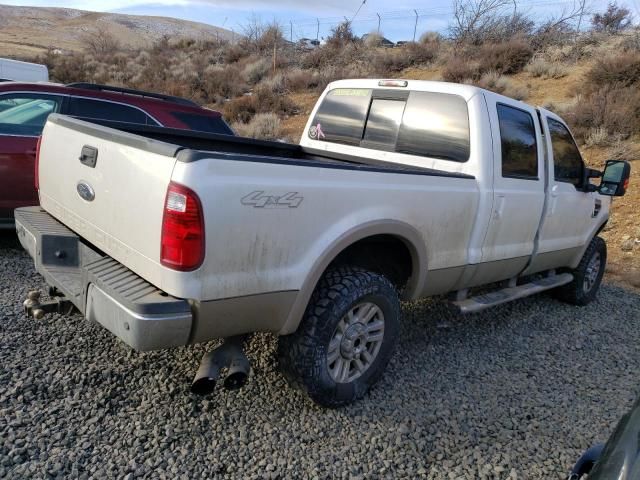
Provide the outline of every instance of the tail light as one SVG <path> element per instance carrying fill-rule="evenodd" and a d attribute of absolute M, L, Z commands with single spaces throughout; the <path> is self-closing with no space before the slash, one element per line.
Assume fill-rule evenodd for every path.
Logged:
<path fill-rule="evenodd" d="M 161 236 L 161 264 L 172 269 L 182 271 L 190 271 L 198 268 L 203 262 L 205 251 L 205 236 L 203 215 L 201 203 L 195 192 L 184 186 L 171 182 L 168 188 L 165 202 Z"/>
<path fill-rule="evenodd" d="M 42 138 L 42 136 L 39 136 L 37 142 L 35 159 L 34 166 L 34 185 L 36 190 L 39 190 L 39 164 L 40 150 Z"/>

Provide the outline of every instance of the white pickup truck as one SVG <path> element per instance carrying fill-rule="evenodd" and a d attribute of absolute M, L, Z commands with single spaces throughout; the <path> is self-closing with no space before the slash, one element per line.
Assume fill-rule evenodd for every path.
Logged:
<path fill-rule="evenodd" d="M 50 287 L 50 301 L 31 291 L 25 303 L 26 312 L 40 319 L 46 312 L 78 310 L 88 319 L 97 321 L 136 350 L 161 349 L 227 338 L 221 347 L 205 356 L 191 389 L 208 393 L 223 370 L 227 388 L 243 385 L 250 367 L 241 347 L 245 335 L 263 330 L 279 335 L 279 362 L 286 375 L 324 406 L 341 406 L 363 395 L 381 375 L 390 358 L 399 333 L 400 301 L 440 295 L 461 312 L 472 312 L 552 288 L 560 299 L 583 306 L 595 298 L 606 263 L 606 245 L 598 235 L 608 220 L 611 196 L 624 194 L 630 176 L 628 162 L 609 161 L 604 174 L 586 167 L 566 124 L 555 114 L 472 86 L 435 82 L 392 80 L 345 80 L 330 84 L 312 112 L 300 145 L 125 124 L 96 124 L 51 114 L 38 147 L 39 207 L 19 208 L 15 215 L 19 239 Z M 589 184 L 589 178 L 602 176 L 599 187 Z"/>

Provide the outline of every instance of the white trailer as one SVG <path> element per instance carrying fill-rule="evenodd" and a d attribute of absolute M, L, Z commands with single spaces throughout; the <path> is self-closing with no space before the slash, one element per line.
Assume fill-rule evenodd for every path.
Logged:
<path fill-rule="evenodd" d="M 32 82 L 49 81 L 49 75 L 47 67 L 44 65 L 32 63 L 9 59 L 0 58 L 0 80 L 6 80 Z"/>

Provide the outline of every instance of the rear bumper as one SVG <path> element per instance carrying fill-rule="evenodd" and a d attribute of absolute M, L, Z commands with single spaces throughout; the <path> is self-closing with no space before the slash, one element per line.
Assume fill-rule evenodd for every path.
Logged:
<path fill-rule="evenodd" d="M 62 292 L 78 309 L 88 319 L 99 323 L 136 350 L 145 351 L 185 345 L 189 343 L 193 323 L 193 313 L 189 302 L 169 296 L 140 277 L 115 260 L 82 241 L 79 236 L 38 207 L 26 207 L 15 210 L 16 231 L 21 244 L 34 260 L 35 268 L 45 279 L 47 283 Z"/>

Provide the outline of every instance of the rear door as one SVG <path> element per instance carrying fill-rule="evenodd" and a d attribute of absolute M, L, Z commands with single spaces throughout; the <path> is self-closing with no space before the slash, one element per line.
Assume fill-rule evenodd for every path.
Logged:
<path fill-rule="evenodd" d="M 523 103 L 486 93 L 491 123 L 494 151 L 493 209 L 484 243 L 482 254 L 483 281 L 491 281 L 509 278 L 516 275 L 524 269 L 534 250 L 536 234 L 540 224 L 545 199 L 544 152 L 540 143 L 541 133 L 535 109 Z"/>
<path fill-rule="evenodd" d="M 37 140 L 49 114 L 60 111 L 64 96 L 60 96 L 30 92 L 13 92 L 0 94 L 0 219 L 5 219 L 13 217 L 13 210 L 18 207 L 38 204 L 38 199 L 34 184 L 34 168 Z"/>
<path fill-rule="evenodd" d="M 538 254 L 545 254 L 554 252 L 554 256 L 563 255 L 568 259 L 573 257 L 577 249 L 583 246 L 589 239 L 592 224 L 599 211 L 597 194 L 584 192 L 583 184 L 584 163 L 577 146 L 569 130 L 560 118 L 546 111 L 541 111 L 541 118 L 546 135 L 549 163 L 549 194 L 548 205 L 539 235 Z"/>

